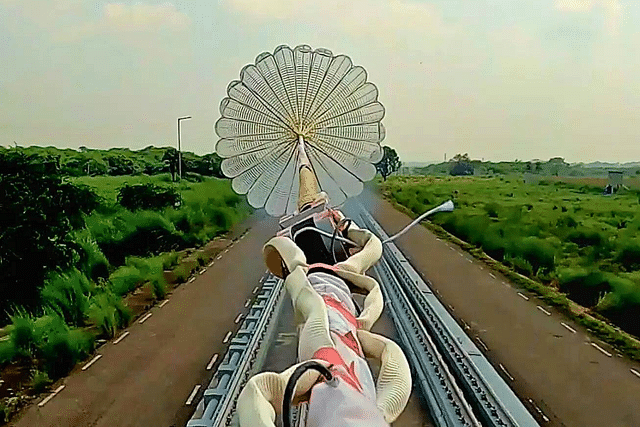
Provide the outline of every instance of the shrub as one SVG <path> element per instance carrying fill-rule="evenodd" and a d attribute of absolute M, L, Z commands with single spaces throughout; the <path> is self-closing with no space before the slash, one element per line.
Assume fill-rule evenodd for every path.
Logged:
<path fill-rule="evenodd" d="M 489 217 L 496 218 L 498 217 L 498 215 L 500 207 L 497 203 L 493 202 L 490 202 L 485 204 L 484 208 L 487 213 Z"/>
<path fill-rule="evenodd" d="M 95 240 L 91 235 L 88 229 L 85 229 L 77 234 L 76 241 L 80 248 L 79 252 L 80 258 L 78 266 L 85 275 L 95 282 L 99 281 L 99 279 L 108 279 L 109 273 L 110 265 L 105 255 L 103 254 Z"/>
<path fill-rule="evenodd" d="M 627 270 L 636 270 L 640 269 L 640 243 L 637 241 L 628 241 L 623 243 L 623 244 L 618 251 L 615 260 L 619 263 Z"/>
<path fill-rule="evenodd" d="M 33 370 L 31 377 L 31 389 L 36 393 L 40 393 L 46 390 L 49 385 L 52 384 L 52 381 L 47 373 L 39 370 Z"/>
<path fill-rule="evenodd" d="M 598 271 L 593 271 L 589 272 L 582 270 L 574 270 L 566 269 L 559 273 L 559 289 L 563 292 L 567 293 L 570 298 L 577 303 L 586 307 L 592 307 L 596 305 L 605 294 L 611 290 L 610 280 L 609 276 L 602 272 Z"/>
<path fill-rule="evenodd" d="M 161 210 L 168 207 L 176 207 L 180 205 L 182 201 L 180 194 L 173 188 L 164 187 L 149 183 L 144 184 L 126 185 L 120 188 L 117 198 L 117 202 L 122 206 L 130 210 Z"/>
<path fill-rule="evenodd" d="M 559 227 L 576 228 L 578 225 L 578 223 L 573 216 L 569 215 L 564 215 L 557 219 L 556 226 Z"/>
<path fill-rule="evenodd" d="M 0 365 L 9 362 L 14 359 L 17 353 L 16 348 L 12 340 L 7 340 L 3 341 L 0 341 Z"/>
<path fill-rule="evenodd" d="M 35 328 L 35 322 L 33 317 L 25 312 L 21 313 L 11 316 L 12 328 L 10 335 L 10 340 L 18 355 L 27 356 L 31 356 L 35 350 L 36 345 Z"/>
<path fill-rule="evenodd" d="M 41 352 L 47 372 L 51 377 L 56 378 L 64 376 L 72 369 L 75 364 L 88 354 L 91 349 L 93 343 L 89 335 L 80 329 L 59 328 L 50 332 L 41 348 Z"/>
<path fill-rule="evenodd" d="M 78 326 L 84 325 L 84 317 L 88 307 L 88 299 L 87 295 L 91 289 L 91 285 L 86 277 L 76 269 L 63 274 L 57 273 L 50 275 L 49 279 L 41 291 L 41 298 L 45 307 L 49 307 L 62 316 L 67 323 Z"/>
<path fill-rule="evenodd" d="M 103 335 L 110 338 L 114 336 L 117 330 L 126 327 L 129 323 L 132 316 L 130 311 L 123 303 L 121 299 L 112 293 L 108 292 L 104 292 L 96 295 L 91 299 L 91 303 L 88 314 L 89 318 L 94 325 L 99 328 Z"/>
<path fill-rule="evenodd" d="M 116 295 L 120 296 L 124 295 L 133 290 L 141 283 L 144 281 L 144 277 L 140 270 L 132 266 L 123 266 L 113 272 L 109 278 L 111 284 L 111 288 Z"/>
<path fill-rule="evenodd" d="M 579 229 L 572 232 L 568 235 L 568 239 L 573 242 L 577 244 L 579 247 L 594 246 L 603 244 L 607 239 L 600 233 L 598 231 L 586 229 L 582 228 L 584 229 Z"/>

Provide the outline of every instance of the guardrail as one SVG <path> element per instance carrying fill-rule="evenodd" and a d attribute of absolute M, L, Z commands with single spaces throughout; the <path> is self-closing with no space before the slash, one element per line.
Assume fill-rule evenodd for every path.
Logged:
<path fill-rule="evenodd" d="M 427 329 L 437 348 L 441 353 L 482 424 L 488 426 L 510 426 L 533 427 L 539 425 L 515 394 L 444 307 L 397 247 L 391 242 L 385 245 L 381 264 L 393 272 L 393 276 L 383 270 L 384 276 L 396 279 L 382 279 L 384 287 L 395 281 L 399 283 L 422 325 Z M 386 240 L 387 234 L 369 213 L 361 205 L 360 214 L 365 226 L 381 238 Z M 419 363 L 425 366 L 432 362 L 420 359 Z"/>
<path fill-rule="evenodd" d="M 239 330 L 232 339 L 225 355 L 196 409 L 195 413 L 187 423 L 187 427 L 214 427 L 229 426 L 233 420 L 237 398 L 242 388 L 255 370 L 259 368 L 268 348 L 269 336 L 275 325 L 274 314 L 278 311 L 284 296 L 282 280 L 270 275 L 263 284 L 261 290 Z"/>

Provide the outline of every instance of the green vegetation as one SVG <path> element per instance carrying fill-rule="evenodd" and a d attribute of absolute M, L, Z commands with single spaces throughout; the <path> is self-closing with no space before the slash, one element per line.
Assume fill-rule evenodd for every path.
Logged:
<path fill-rule="evenodd" d="M 54 380 L 66 374 L 78 362 L 92 352 L 96 337 L 112 338 L 119 329 L 127 326 L 133 315 L 123 298 L 145 283 L 155 299 L 164 299 L 168 290 L 163 271 L 178 265 L 180 250 L 203 244 L 229 230 L 231 226 L 247 217 L 251 210 L 244 200 L 233 192 L 229 181 L 211 177 L 214 157 L 208 155 L 209 169 L 195 163 L 182 168 L 188 172 L 182 181 L 175 184 L 160 156 L 167 150 L 150 148 L 137 152 L 121 149 L 107 151 L 87 150 L 76 151 L 34 147 L 25 149 L 0 150 L 0 197 L 2 208 L 0 227 L 0 272 L 4 276 L 0 288 L 0 312 L 5 337 L 0 340 L 0 365 L 18 363 L 28 367 L 34 372 L 29 380 L 34 390 L 41 390 Z M 117 176 L 81 176 L 76 167 L 81 156 L 110 165 L 106 172 Z M 136 175 L 123 175 L 122 164 L 133 165 Z M 185 280 L 195 266 L 175 272 Z M 14 405 L 6 402 L 3 410 L 11 411 Z M 114 156 L 125 158 L 124 164 L 113 160 Z M 141 171 L 160 172 L 156 175 L 145 175 Z M 192 157 L 184 155 L 187 164 Z"/>
<path fill-rule="evenodd" d="M 158 147 L 150 146 L 141 150 L 135 151 L 125 148 L 114 148 L 107 150 L 99 150 L 82 147 L 78 150 L 70 149 L 61 149 L 54 147 L 26 147 L 8 148 L 0 147 L 0 155 L 10 152 L 19 152 L 27 156 L 49 157 L 56 165 L 64 176 L 96 176 L 105 175 L 116 176 L 139 175 L 144 174 L 151 175 L 177 173 L 178 167 L 178 154 L 176 149 L 172 147 Z M 221 158 L 214 153 L 200 156 L 190 152 L 182 152 L 182 171 L 185 176 L 191 173 L 207 176 L 222 177 L 220 170 Z"/>
<path fill-rule="evenodd" d="M 454 200 L 456 211 L 450 214 L 435 217 L 433 223 L 468 243 L 467 249 L 476 254 L 486 253 L 506 267 L 525 276 L 522 285 L 539 293 L 550 303 L 569 311 L 571 303 L 566 297 L 587 308 L 594 316 L 606 318 L 631 334 L 640 336 L 640 209 L 637 190 L 628 190 L 613 196 L 601 196 L 601 188 L 579 183 L 574 184 L 557 181 L 542 181 L 537 184 L 524 184 L 521 179 L 483 178 L 394 177 L 380 184 L 384 196 L 417 215 L 450 198 Z M 610 341 L 615 340 L 612 329 L 601 333 L 610 335 Z M 595 328 L 589 319 L 583 317 L 583 322 Z"/>

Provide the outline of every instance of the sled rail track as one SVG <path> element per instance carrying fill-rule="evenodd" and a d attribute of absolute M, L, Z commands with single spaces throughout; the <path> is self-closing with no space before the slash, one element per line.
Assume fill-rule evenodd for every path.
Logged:
<path fill-rule="evenodd" d="M 416 317 L 406 316 L 410 323 L 414 322 L 421 325 L 425 328 L 439 353 L 444 360 L 449 371 L 455 378 L 457 386 L 462 389 L 468 404 L 482 426 L 493 427 L 529 427 L 540 426 L 507 384 L 434 294 L 429 286 L 416 271 L 394 243 L 387 243 L 384 248 L 381 260 L 376 266 L 383 289 L 391 296 L 404 294 L 406 299 L 390 297 L 389 304 L 402 307 L 409 307 L 415 311 Z M 386 233 L 364 207 L 360 206 L 359 214 L 364 226 L 384 240 L 388 237 Z M 416 363 L 422 366 L 431 364 L 431 356 L 428 354 Z M 395 287 L 396 291 L 389 291 Z"/>
<path fill-rule="evenodd" d="M 539 425 L 515 394 L 433 293 L 430 287 L 413 268 L 394 243 L 385 244 L 382 258 L 371 270 L 381 284 L 385 298 L 385 306 L 392 318 L 398 332 L 401 344 L 409 361 L 416 382 L 435 424 L 439 427 L 477 426 L 494 427 L 533 427 Z M 236 336 L 232 340 L 226 353 L 187 427 L 217 427 L 238 425 L 235 415 L 235 403 L 242 388 L 250 376 L 259 371 L 264 355 L 270 344 L 272 333 L 284 295 L 283 281 L 270 274 Z M 363 206 L 350 212 L 351 217 L 383 239 L 388 235 Z M 295 425 L 303 426 L 299 419 Z M 298 418 L 298 413 L 294 410 L 294 417 Z"/>

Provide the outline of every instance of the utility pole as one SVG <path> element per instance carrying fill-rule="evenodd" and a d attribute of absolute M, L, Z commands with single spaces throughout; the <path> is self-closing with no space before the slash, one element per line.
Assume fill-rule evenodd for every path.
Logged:
<path fill-rule="evenodd" d="M 186 117 L 181 117 L 177 119 L 178 139 L 178 160 L 179 180 L 183 179 L 182 178 L 182 171 L 181 150 L 181 139 L 180 124 L 181 120 L 186 120 L 191 119 L 191 116 L 184 116 Z"/>

